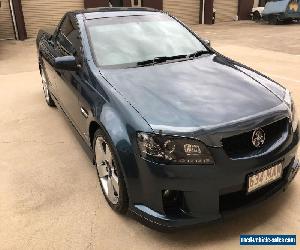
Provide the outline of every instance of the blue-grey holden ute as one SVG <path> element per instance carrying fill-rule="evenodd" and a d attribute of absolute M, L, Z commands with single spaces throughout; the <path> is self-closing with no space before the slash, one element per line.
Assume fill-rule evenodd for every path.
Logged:
<path fill-rule="evenodd" d="M 294 103 L 289 91 L 268 77 L 217 52 L 205 41 L 173 16 L 160 11 L 144 8 L 99 8 L 66 13 L 53 33 L 45 30 L 40 31 L 37 38 L 38 59 L 43 88 L 47 104 L 61 109 L 76 129 L 87 147 L 97 171 L 102 191 L 110 207 L 118 213 L 129 213 L 147 225 L 160 229 L 174 229 L 217 220 L 238 209 L 250 206 L 284 189 L 294 178 L 300 165 L 296 157 L 299 138 L 299 126 Z"/>

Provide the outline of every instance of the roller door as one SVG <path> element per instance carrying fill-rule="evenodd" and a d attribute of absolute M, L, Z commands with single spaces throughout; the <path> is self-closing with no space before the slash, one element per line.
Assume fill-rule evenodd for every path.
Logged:
<path fill-rule="evenodd" d="M 221 22 L 234 21 L 237 15 L 238 11 L 238 0 L 214 0 L 214 8 L 216 11 L 216 18 L 215 22 Z"/>
<path fill-rule="evenodd" d="M 184 0 L 186 1 L 178 0 L 164 0 L 163 3 L 163 7 L 164 11 L 166 11 L 175 16 L 182 21 L 187 24 L 199 24 L 200 3 L 202 1 L 198 0 Z"/>
<path fill-rule="evenodd" d="M 0 5 L 1 3 L 0 10 L 0 39 L 13 39 L 15 38 L 14 33 L 12 18 L 11 16 L 9 4 L 9 0 L 0 0 Z"/>
<path fill-rule="evenodd" d="M 39 29 L 43 27 L 51 27 L 56 26 L 64 14 L 68 11 L 82 9 L 84 8 L 84 0 L 25 0 L 21 0 L 24 18 L 27 34 L 28 38 L 35 37 Z"/>

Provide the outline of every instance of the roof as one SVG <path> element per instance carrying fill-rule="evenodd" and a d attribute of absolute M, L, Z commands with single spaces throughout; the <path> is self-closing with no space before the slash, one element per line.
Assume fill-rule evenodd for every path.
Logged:
<path fill-rule="evenodd" d="M 92 19 L 108 17 L 122 16 L 143 15 L 148 15 L 162 11 L 154 9 L 150 8 L 142 7 L 135 8 L 137 7 L 101 7 L 99 8 L 91 8 L 80 10 L 78 10 L 67 13 L 71 15 L 82 14 L 84 15 L 86 19 Z"/>

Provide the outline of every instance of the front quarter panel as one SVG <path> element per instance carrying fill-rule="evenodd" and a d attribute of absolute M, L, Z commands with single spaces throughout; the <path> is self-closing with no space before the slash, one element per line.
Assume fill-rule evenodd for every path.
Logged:
<path fill-rule="evenodd" d="M 136 195 L 132 195 L 132 192 L 136 192 L 140 186 L 139 169 L 137 164 L 135 158 L 138 153 L 136 143 L 136 135 L 137 131 L 153 132 L 150 127 L 135 109 L 128 104 L 109 84 L 108 82 L 99 81 L 98 88 L 101 88 L 103 93 L 105 93 L 107 99 L 104 99 L 102 95 L 97 92 L 96 98 L 93 98 L 92 109 L 92 117 L 88 124 L 91 122 L 95 122 L 99 124 L 102 129 L 106 131 L 114 147 L 116 155 L 124 175 L 126 185 L 130 201 L 133 201 L 132 197 L 136 197 Z"/>
<path fill-rule="evenodd" d="M 139 185 L 139 171 L 138 166 L 136 163 L 135 157 L 138 153 L 136 143 L 136 135 L 137 131 L 153 132 L 151 128 L 135 109 L 127 103 L 125 99 L 118 93 L 106 82 L 106 87 L 110 88 L 110 91 L 105 91 L 108 95 L 108 100 L 102 105 L 96 104 L 94 111 L 95 111 L 94 116 L 97 122 L 99 122 L 107 132 L 115 148 L 117 154 L 116 155 L 122 168 L 126 183 L 129 197 L 131 197 L 131 193 L 138 189 Z"/>

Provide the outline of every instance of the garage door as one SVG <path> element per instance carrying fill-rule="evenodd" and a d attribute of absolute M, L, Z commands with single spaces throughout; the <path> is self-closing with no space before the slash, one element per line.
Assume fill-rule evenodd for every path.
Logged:
<path fill-rule="evenodd" d="M 14 39 L 14 31 L 13 26 L 12 19 L 9 6 L 9 1 L 7 0 L 0 0 L 0 39 Z"/>
<path fill-rule="evenodd" d="M 220 22 L 233 21 L 237 15 L 238 11 L 238 0 L 214 0 L 214 8 L 216 11 L 216 18 L 215 22 Z"/>
<path fill-rule="evenodd" d="M 164 0 L 163 3 L 163 7 L 164 11 L 166 11 L 175 16 L 182 21 L 187 24 L 199 24 L 200 1 L 201 0 L 184 0 L 186 1 L 178 0 Z"/>
<path fill-rule="evenodd" d="M 28 38 L 35 37 L 39 29 L 43 27 L 51 27 L 56 26 L 62 17 L 65 13 L 65 12 L 73 10 L 82 9 L 84 4 L 84 0 L 37 0 L 39 1 L 33 0 L 21 0 L 24 18 L 27 34 Z"/>

